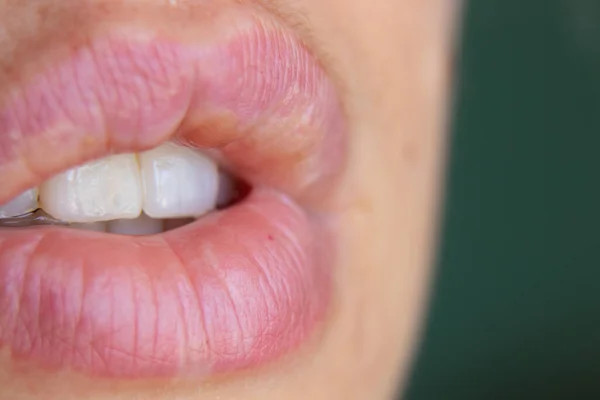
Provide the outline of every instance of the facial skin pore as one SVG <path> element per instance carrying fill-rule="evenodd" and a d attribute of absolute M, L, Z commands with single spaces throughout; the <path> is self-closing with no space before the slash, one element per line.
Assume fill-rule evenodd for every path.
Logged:
<path fill-rule="evenodd" d="M 183 377 L 136 379 L 96 377 L 84 372 L 41 367 L 35 360 L 14 358 L 8 348 L 0 349 L 0 399 L 195 399 L 200 400 L 389 399 L 404 385 L 414 355 L 427 298 L 436 241 L 446 141 L 452 57 L 457 16 L 457 3 L 439 0 L 265 0 L 252 3 L 241 0 L 0 0 L 0 106 L 9 92 L 98 35 L 140 27 L 147 30 L 163 31 L 183 42 L 191 42 L 202 33 L 204 23 L 217 15 L 216 9 L 229 3 L 248 7 L 269 15 L 295 34 L 317 60 L 336 89 L 347 124 L 347 152 L 342 172 L 323 206 L 335 221 L 334 234 L 338 249 L 334 258 L 331 304 L 324 321 L 301 347 L 258 368 L 202 379 Z M 0 176 L 0 182 L 8 181 L 9 176 Z"/>

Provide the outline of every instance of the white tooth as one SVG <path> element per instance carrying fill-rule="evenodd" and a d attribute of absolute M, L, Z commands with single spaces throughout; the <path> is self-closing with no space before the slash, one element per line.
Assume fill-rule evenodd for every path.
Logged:
<path fill-rule="evenodd" d="M 157 219 L 153 219 L 144 214 L 136 219 L 128 220 L 117 220 L 108 222 L 108 232 L 117 234 L 128 235 L 151 235 L 163 232 L 163 220 Z"/>
<path fill-rule="evenodd" d="M 67 171 L 45 182 L 40 188 L 40 204 L 45 211 L 57 219 L 70 222 L 94 222 L 118 219 L 129 219 L 139 217 L 142 207 L 142 191 L 140 173 L 136 155 L 132 154 L 110 156 Z"/>
<path fill-rule="evenodd" d="M 4 205 L 0 205 L 0 218 L 5 218 L 18 216 L 35 210 L 39 207 L 38 204 L 38 189 L 34 188 L 26 191 L 21 194 Z"/>
<path fill-rule="evenodd" d="M 196 151 L 170 143 L 168 143 L 139 155 L 144 191 L 144 212 L 152 218 L 166 218 L 197 217 L 215 208 L 218 194 L 218 170 L 216 164 L 210 159 Z"/>
<path fill-rule="evenodd" d="M 95 222 L 91 223 L 78 223 L 70 224 L 69 227 L 77 229 L 99 232 L 106 232 L 107 228 L 107 223 L 105 222 Z"/>

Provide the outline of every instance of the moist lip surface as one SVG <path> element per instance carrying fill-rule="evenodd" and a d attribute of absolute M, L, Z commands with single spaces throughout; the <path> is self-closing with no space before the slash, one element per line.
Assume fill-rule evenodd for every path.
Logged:
<path fill-rule="evenodd" d="M 156 236 L 129 237 L 51 227 L 0 231 L 0 345 L 13 356 L 50 368 L 66 368 L 94 375 L 135 378 L 184 375 L 205 376 L 261 365 L 293 349 L 307 339 L 326 314 L 331 293 L 331 269 L 335 246 L 327 215 L 319 208 L 343 163 L 345 123 L 334 87 L 312 56 L 294 34 L 259 9 L 229 5 L 211 14 L 211 24 L 193 41 L 138 27 L 122 31 L 113 27 L 70 49 L 67 56 L 0 93 L 0 203 L 75 164 L 112 153 L 148 149 L 166 140 L 176 140 L 193 147 L 207 149 L 229 169 L 253 186 L 251 194 L 237 205 L 205 216 L 185 227 Z"/>

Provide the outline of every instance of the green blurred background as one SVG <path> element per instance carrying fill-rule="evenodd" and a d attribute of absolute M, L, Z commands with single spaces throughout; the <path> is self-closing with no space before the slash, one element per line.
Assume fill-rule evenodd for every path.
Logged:
<path fill-rule="evenodd" d="M 525 0 L 473 0 L 466 6 L 457 80 L 458 100 L 454 125 L 443 235 L 434 290 L 424 339 L 405 400 L 583 399 L 600 397 L 600 219 L 596 210 L 600 205 L 599 175 L 600 162 L 600 0 L 529 1 Z"/>

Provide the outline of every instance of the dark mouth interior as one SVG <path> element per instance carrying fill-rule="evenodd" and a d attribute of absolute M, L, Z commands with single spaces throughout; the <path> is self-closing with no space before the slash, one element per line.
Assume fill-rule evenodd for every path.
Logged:
<path fill-rule="evenodd" d="M 229 207 L 234 205 L 242 201 L 247 197 L 248 197 L 252 190 L 252 186 L 248 183 L 240 178 L 230 175 L 232 182 L 232 191 L 229 198 L 223 202 L 217 204 L 217 210 L 222 210 Z"/>

